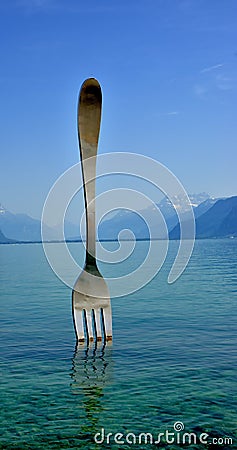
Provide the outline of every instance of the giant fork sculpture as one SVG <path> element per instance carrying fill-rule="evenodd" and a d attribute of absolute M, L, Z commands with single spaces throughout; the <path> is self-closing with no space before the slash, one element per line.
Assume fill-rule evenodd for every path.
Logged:
<path fill-rule="evenodd" d="M 83 270 L 75 283 L 72 294 L 73 315 L 76 334 L 79 342 L 90 341 L 112 340 L 112 315 L 111 310 L 110 297 L 107 285 L 97 266 L 96 257 L 95 210 L 95 189 L 96 167 L 96 159 L 100 127 L 102 96 L 100 85 L 96 79 L 91 78 L 84 81 L 79 95 L 78 112 L 78 135 L 82 168 L 86 219 L 86 254 L 85 265 Z"/>

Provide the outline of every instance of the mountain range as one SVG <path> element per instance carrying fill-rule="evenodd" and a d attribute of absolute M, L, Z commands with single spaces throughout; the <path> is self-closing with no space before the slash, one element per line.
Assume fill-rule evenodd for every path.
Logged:
<path fill-rule="evenodd" d="M 233 237 L 237 237 L 237 195 L 229 198 L 224 199 L 220 199 L 214 203 L 215 204 L 204 213 L 196 218 L 196 238 L 214 238 Z M 178 223 L 170 232 L 169 235 L 170 239 L 179 239 L 180 233 L 180 228 Z"/>
<path fill-rule="evenodd" d="M 196 238 L 214 238 L 237 237 L 237 196 L 218 199 L 212 198 L 205 193 L 189 195 L 190 202 L 193 208 L 196 224 Z M 157 214 L 156 206 L 143 210 L 134 212 L 125 210 L 118 210 L 116 214 L 107 219 L 103 219 L 98 227 L 98 236 L 99 240 L 117 240 L 122 229 L 121 239 L 131 238 L 131 231 L 137 239 L 149 239 L 151 234 L 152 238 L 162 239 L 166 237 L 164 226 L 161 216 Z M 0 205 L 0 243 L 27 242 L 41 242 L 41 224 L 40 220 L 34 219 L 25 214 L 13 214 Z M 186 220 L 187 210 L 185 202 L 179 197 L 173 198 L 173 205 L 169 199 L 165 197 L 156 205 L 163 216 L 167 227 L 170 239 L 179 239 L 180 231 L 176 210 L 178 209 L 183 220 Z M 78 232 L 79 226 L 66 221 L 65 228 L 65 235 L 67 240 L 82 240 Z M 58 240 L 58 231 L 57 227 L 53 228 L 47 227 L 47 240 Z"/>
<path fill-rule="evenodd" d="M 98 228 L 98 234 L 99 240 L 103 240 L 105 238 L 117 241 L 120 230 L 124 230 L 121 238 L 125 239 L 131 237 L 131 231 L 137 239 L 149 239 L 150 235 L 155 239 L 166 239 L 166 232 L 164 228 L 162 217 L 157 215 L 156 206 L 158 207 L 165 221 L 169 233 L 178 224 L 178 218 L 176 210 L 178 210 L 184 221 L 187 214 L 187 205 L 185 199 L 177 197 L 173 197 L 173 203 L 166 197 L 160 201 L 157 205 L 137 212 L 132 212 L 124 210 L 120 210 L 112 219 L 102 221 Z M 217 200 L 208 196 L 205 192 L 200 194 L 190 194 L 189 197 L 194 213 L 196 219 L 197 218 L 206 212 L 214 205 Z"/>
<path fill-rule="evenodd" d="M 33 218 L 26 214 L 15 214 L 9 211 L 0 204 L 0 229 L 3 235 L 5 235 L 5 239 L 18 241 L 29 242 L 41 242 L 41 221 Z M 47 240 L 57 240 L 59 235 L 58 232 L 58 227 L 53 228 L 45 226 L 45 229 L 47 233 Z M 74 235 L 78 232 L 79 226 L 67 222 L 65 227 L 66 229 L 65 233 L 67 238 Z M 3 239 L 0 234 L 0 243 L 3 243 Z"/>

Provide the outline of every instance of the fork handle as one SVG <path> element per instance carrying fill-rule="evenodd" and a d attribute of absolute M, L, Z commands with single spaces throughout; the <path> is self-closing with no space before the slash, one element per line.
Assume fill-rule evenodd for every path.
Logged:
<path fill-rule="evenodd" d="M 99 136 L 101 116 L 102 98 L 101 88 L 97 80 L 93 78 L 88 78 L 82 85 L 79 96 L 78 109 L 78 136 L 82 169 L 84 195 L 86 218 L 86 265 L 96 265 L 96 256 L 95 211 L 95 189 L 96 167 L 96 160 Z"/>

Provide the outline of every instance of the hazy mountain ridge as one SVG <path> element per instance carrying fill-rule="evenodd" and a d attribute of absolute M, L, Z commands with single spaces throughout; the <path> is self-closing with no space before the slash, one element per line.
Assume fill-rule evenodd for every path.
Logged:
<path fill-rule="evenodd" d="M 98 231 L 98 238 L 101 240 L 106 239 L 117 240 L 120 232 L 122 231 L 120 236 L 122 239 L 131 238 L 131 231 L 137 239 L 150 239 L 150 233 L 153 238 L 164 239 L 168 234 L 171 239 L 179 239 L 179 225 L 176 209 L 178 209 L 183 221 L 188 212 L 184 202 L 182 203 L 178 197 L 173 199 L 175 207 L 172 204 L 166 197 L 157 205 L 165 221 L 167 228 L 166 232 L 161 216 L 157 214 L 156 208 L 152 207 L 145 210 L 132 212 L 124 210 L 119 210 L 114 216 L 109 219 L 105 219 L 99 224 Z M 206 193 L 188 195 L 192 204 L 196 223 L 196 238 L 208 238 L 237 236 L 237 196 L 221 199 L 210 198 Z M 41 224 L 40 220 L 34 219 L 25 214 L 13 214 L 0 205 L 0 243 L 23 242 L 41 242 Z M 69 222 L 65 222 L 65 235 L 67 240 L 81 239 L 78 226 Z M 52 228 L 46 226 L 47 234 L 47 240 L 56 240 L 59 238 L 58 227 Z"/>
<path fill-rule="evenodd" d="M 5 244 L 12 243 L 16 242 L 14 240 L 7 238 L 2 232 L 0 228 L 0 243 Z"/>
<path fill-rule="evenodd" d="M 102 221 L 98 228 L 98 234 L 99 240 L 107 238 L 117 240 L 120 231 L 127 229 L 131 230 L 137 239 L 149 239 L 151 233 L 152 238 L 162 239 L 166 238 L 167 234 L 162 223 L 162 218 L 158 216 L 155 208 L 151 208 L 140 211 L 141 217 L 139 217 L 139 211 L 133 213 L 126 211 L 120 211 L 111 219 Z M 172 199 L 173 203 L 166 197 L 161 200 L 157 205 L 165 221 L 169 233 L 174 228 L 178 222 L 177 209 L 178 211 L 184 221 L 187 214 L 187 210 L 188 206 L 185 199 L 180 198 L 177 196 Z M 190 203 L 192 205 L 195 217 L 198 217 L 212 207 L 217 200 L 212 198 L 207 193 L 203 193 L 199 194 L 189 194 Z M 122 236 L 124 238 L 132 236 L 129 233 L 124 231 Z M 144 219 L 146 218 L 149 228 L 147 226 Z"/>
<path fill-rule="evenodd" d="M 19 241 L 30 242 L 41 242 L 41 221 L 33 218 L 26 214 L 21 213 L 15 214 L 9 211 L 0 204 L 0 229 L 4 235 L 11 239 Z M 47 233 L 47 240 L 57 240 L 59 237 L 58 227 L 52 228 L 45 225 L 45 230 Z M 65 226 L 66 230 L 65 232 L 67 237 L 74 234 L 79 228 L 75 225 L 68 222 Z"/>

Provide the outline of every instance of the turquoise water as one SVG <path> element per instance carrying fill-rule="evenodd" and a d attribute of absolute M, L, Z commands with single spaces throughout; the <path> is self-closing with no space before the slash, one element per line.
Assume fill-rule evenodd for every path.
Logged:
<path fill-rule="evenodd" d="M 236 397 L 237 339 L 236 321 L 237 311 L 237 239 L 221 240 L 197 241 L 192 258 L 186 270 L 179 280 L 172 285 L 168 285 L 166 279 L 177 248 L 177 242 L 171 242 L 167 260 L 159 274 L 146 286 L 137 292 L 126 297 L 112 299 L 114 340 L 112 345 L 95 348 L 75 347 L 75 338 L 71 314 L 71 291 L 58 280 L 46 261 L 41 245 L 0 245 L 1 263 L 1 400 L 0 417 L 1 426 L 0 449 L 72 449 L 127 448 L 142 449 L 155 448 L 175 450 L 182 447 L 192 449 L 220 448 L 225 449 L 237 449 L 236 423 L 237 413 Z M 182 422 L 185 427 L 184 431 L 174 433 L 174 443 L 168 443 L 162 438 L 161 443 L 151 444 L 128 443 L 143 432 L 152 434 L 156 440 L 158 433 L 174 432 L 174 422 Z M 185 432 L 196 434 L 198 442 L 184 445 L 178 442 Z M 116 274 L 116 265 L 103 265 L 101 269 L 104 275 Z M 98 438 L 102 443 L 95 443 L 94 436 L 104 428 L 106 436 L 110 432 L 109 444 L 101 433 Z M 141 256 L 147 247 L 147 242 L 137 242 L 138 251 Z M 203 444 L 198 440 L 201 433 L 208 433 L 208 444 Z M 120 432 L 123 436 L 124 443 L 116 444 L 114 435 Z M 72 251 L 82 253 L 81 244 L 71 244 Z M 213 438 L 222 438 L 219 445 L 212 443 Z M 225 443 L 224 438 L 231 438 L 233 443 Z M 129 262 L 125 261 L 123 267 L 124 273 Z"/>

